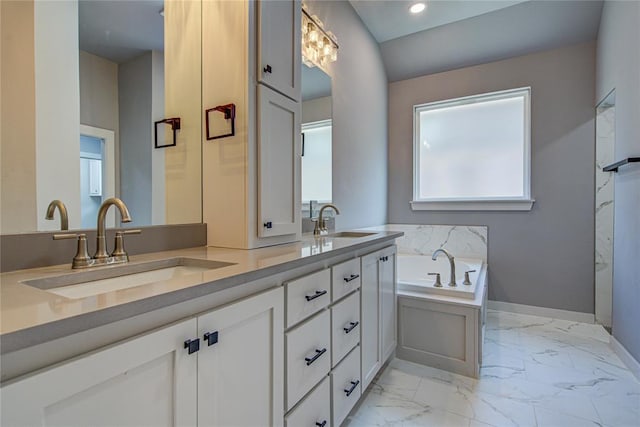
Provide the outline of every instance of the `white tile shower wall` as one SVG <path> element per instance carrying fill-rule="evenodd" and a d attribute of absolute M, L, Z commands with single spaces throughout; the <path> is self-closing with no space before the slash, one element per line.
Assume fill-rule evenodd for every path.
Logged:
<path fill-rule="evenodd" d="M 606 326 L 611 326 L 613 268 L 613 240 L 614 208 L 613 204 L 614 194 L 614 172 L 602 172 L 603 167 L 614 162 L 615 124 L 615 107 L 598 108 L 596 120 L 596 170 L 595 175 L 596 183 L 595 208 L 595 315 L 598 322 Z"/>
<path fill-rule="evenodd" d="M 436 249 L 443 248 L 451 252 L 455 257 L 478 258 L 487 261 L 487 241 L 488 228 L 484 226 L 463 226 L 433 225 L 403 224 L 385 224 L 385 225 L 369 228 L 375 230 L 391 230 L 404 232 L 404 236 L 397 240 L 399 254 L 424 255 L 431 255 Z"/>

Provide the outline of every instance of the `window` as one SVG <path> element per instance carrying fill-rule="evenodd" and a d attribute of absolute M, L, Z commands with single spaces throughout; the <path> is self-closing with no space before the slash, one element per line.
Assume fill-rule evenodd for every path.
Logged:
<path fill-rule="evenodd" d="M 522 88 L 414 106 L 414 192 L 412 204 L 412 210 L 530 210 L 533 203 L 530 193 L 530 88 Z"/>
<path fill-rule="evenodd" d="M 302 200 L 303 204 L 308 204 L 311 200 L 322 203 L 332 202 L 332 125 L 331 120 L 302 124 L 302 139 L 303 143 L 302 162 Z"/>

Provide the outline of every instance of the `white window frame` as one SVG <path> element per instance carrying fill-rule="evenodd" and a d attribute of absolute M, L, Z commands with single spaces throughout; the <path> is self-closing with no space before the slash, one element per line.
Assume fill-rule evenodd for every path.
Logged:
<path fill-rule="evenodd" d="M 413 199 L 410 203 L 412 210 L 486 211 L 506 211 L 513 210 L 530 211 L 535 200 L 531 196 L 531 87 L 525 87 L 512 89 L 469 96 L 446 100 L 414 105 L 413 110 Z M 420 112 L 438 108 L 470 104 L 479 102 L 499 100 L 513 97 L 516 95 L 525 97 L 524 144 L 523 197 L 452 198 L 419 198 L 420 191 L 419 166 L 420 155 L 419 157 Z"/>
<path fill-rule="evenodd" d="M 332 118 L 322 120 L 304 123 L 301 124 L 301 134 L 307 131 L 325 127 L 332 127 L 331 137 L 333 141 L 333 129 Z M 309 214 L 310 205 L 310 200 L 303 200 L 301 201 L 303 214 Z M 322 204 L 332 203 L 332 200 L 315 200 L 313 201 Z M 333 197 L 333 187 L 332 189 L 332 199 Z M 333 151 L 333 143 L 332 141 L 332 149 Z"/>

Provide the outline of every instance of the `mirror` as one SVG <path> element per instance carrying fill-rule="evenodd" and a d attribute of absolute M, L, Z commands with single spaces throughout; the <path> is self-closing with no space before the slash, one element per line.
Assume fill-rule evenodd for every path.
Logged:
<path fill-rule="evenodd" d="M 2 99 L 2 175 L 1 233 L 9 233 L 56 230 L 61 226 L 57 212 L 50 222 L 44 219 L 49 201 L 59 199 L 66 204 L 69 215 L 69 228 L 95 228 L 98 207 L 109 197 L 120 197 L 129 208 L 133 222 L 121 225 L 130 227 L 201 222 L 201 6 L 199 2 L 175 0 L 165 2 L 161 0 L 71 0 L 62 2 L 25 1 L 21 2 L 2 2 L 2 22 L 15 22 L 2 28 L 3 57 L 2 66 L 2 85 L 10 81 L 18 87 Z M 20 121 L 3 111 L 13 105 L 20 106 Z M 119 216 L 110 211 L 107 226 L 119 225 Z M 11 61 L 13 55 L 28 58 L 32 52 L 32 60 Z M 4 128 L 9 123 L 17 127 L 5 134 Z M 5 61 L 4 48 L 9 48 L 9 61 Z"/>
<path fill-rule="evenodd" d="M 302 98 L 302 182 L 302 192 L 303 219 L 317 216 L 320 205 L 332 202 L 332 103 L 331 78 L 318 67 L 309 67 L 303 63 L 301 76 Z"/>

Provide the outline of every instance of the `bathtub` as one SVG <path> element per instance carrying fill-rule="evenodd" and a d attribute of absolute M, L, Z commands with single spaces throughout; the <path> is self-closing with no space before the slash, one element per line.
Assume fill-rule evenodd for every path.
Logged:
<path fill-rule="evenodd" d="M 449 287 L 450 265 L 446 256 L 439 256 L 435 262 L 430 256 L 408 255 L 399 254 L 397 258 L 398 328 L 396 356 L 401 359 L 475 378 L 479 377 L 482 360 L 482 352 L 488 285 L 488 265 L 480 259 L 462 258 L 455 258 L 457 287 Z M 434 287 L 436 276 L 427 276 L 428 272 L 441 273 L 442 288 Z M 464 271 L 475 270 L 470 276 L 471 285 L 463 285 Z"/>
<path fill-rule="evenodd" d="M 455 258 L 457 287 L 448 286 L 450 278 L 450 265 L 446 256 L 440 255 L 434 262 L 430 256 L 410 255 L 399 254 L 397 260 L 397 277 L 398 291 L 406 291 L 431 294 L 436 294 L 469 299 L 475 299 L 478 281 L 483 261 L 479 259 L 465 258 Z M 443 287 L 435 287 L 436 277 L 428 275 L 428 273 L 440 273 Z M 476 271 L 468 274 L 472 285 L 463 285 L 464 271 L 474 270 Z"/>

